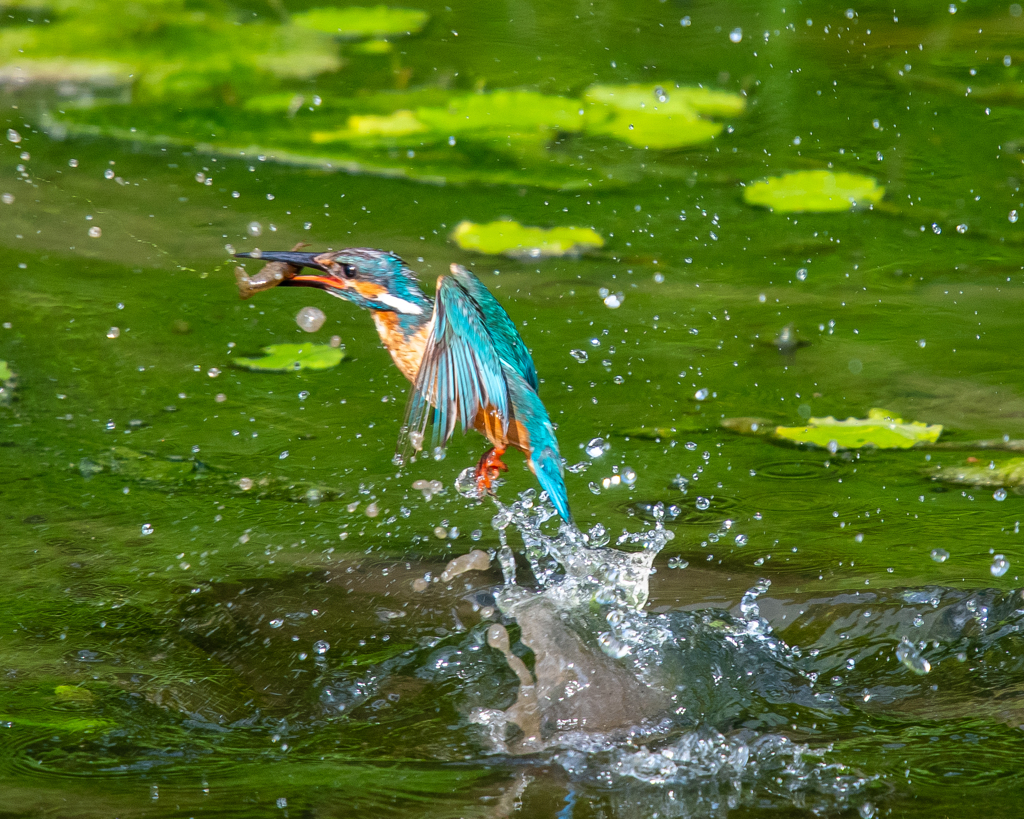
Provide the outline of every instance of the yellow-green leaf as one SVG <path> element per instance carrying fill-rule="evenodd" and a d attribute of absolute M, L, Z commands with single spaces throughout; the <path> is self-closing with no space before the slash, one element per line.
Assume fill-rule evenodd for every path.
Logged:
<path fill-rule="evenodd" d="M 883 198 L 885 189 L 872 178 L 855 174 L 817 170 L 791 173 L 757 182 L 743 189 L 743 199 L 748 204 L 765 207 L 778 212 L 838 212 L 878 204 Z"/>
<path fill-rule="evenodd" d="M 346 38 L 372 37 L 379 38 L 398 35 L 408 35 L 421 31 L 429 19 L 429 14 L 422 10 L 403 8 L 392 8 L 382 5 L 372 7 L 316 8 L 291 15 L 291 24 Z"/>
<path fill-rule="evenodd" d="M 0 382 L 9 380 L 13 378 L 13 373 L 6 361 L 0 359 Z"/>
<path fill-rule="evenodd" d="M 609 119 L 597 122 L 588 122 L 587 129 L 589 133 L 606 135 L 638 147 L 657 149 L 667 149 L 688 147 L 709 141 L 720 133 L 724 126 L 720 123 L 703 119 L 692 113 L 681 113 L 669 115 L 643 110 L 617 113 Z"/>
<path fill-rule="evenodd" d="M 802 444 L 808 444 L 823 448 L 844 450 L 871 447 L 884 449 L 909 448 L 919 443 L 937 441 L 942 431 L 942 425 L 928 425 L 918 422 L 905 422 L 894 414 L 883 409 L 874 408 L 869 411 L 867 419 L 849 418 L 841 422 L 830 416 L 823 418 L 810 418 L 807 427 L 776 427 L 773 434 L 776 438 Z"/>
<path fill-rule="evenodd" d="M 556 130 L 567 132 L 581 131 L 584 125 L 579 101 L 566 97 L 541 94 L 533 91 L 513 90 L 500 90 L 494 92 L 468 94 L 452 98 L 446 107 L 426 107 L 416 110 L 417 118 L 431 128 L 446 135 L 480 131 L 494 131 L 506 134 Z"/>
<path fill-rule="evenodd" d="M 983 463 L 971 464 L 950 467 L 946 466 L 936 466 L 930 472 L 932 479 L 947 483 L 989 487 L 1015 487 L 1024 486 L 1024 457 L 1014 457 L 1001 462 L 990 468 L 988 457 Z"/>
<path fill-rule="evenodd" d="M 324 370 L 337 366 L 345 356 L 343 350 L 328 345 L 308 344 L 279 344 L 265 347 L 261 350 L 265 355 L 259 358 L 236 358 L 233 364 L 244 369 L 263 372 L 289 372 L 307 369 L 312 370 Z"/>
<path fill-rule="evenodd" d="M 604 239 L 591 228 L 569 227 L 544 228 L 524 226 L 510 220 L 479 224 L 464 220 L 456 226 L 451 235 L 452 240 L 461 248 L 487 254 L 534 258 L 545 257 L 575 255 L 604 246 Z"/>
<path fill-rule="evenodd" d="M 588 104 L 613 108 L 622 111 L 646 111 L 669 115 L 677 114 L 688 115 L 700 114 L 710 116 L 733 116 L 743 113 L 745 106 L 745 98 L 739 94 L 700 87 L 678 87 L 673 83 L 646 83 L 648 84 L 594 85 L 586 89 L 583 96 Z"/>
<path fill-rule="evenodd" d="M 55 689 L 55 695 L 59 701 L 70 703 L 89 704 L 95 702 L 96 698 L 94 694 L 87 689 L 78 686 L 70 685 L 58 685 Z"/>

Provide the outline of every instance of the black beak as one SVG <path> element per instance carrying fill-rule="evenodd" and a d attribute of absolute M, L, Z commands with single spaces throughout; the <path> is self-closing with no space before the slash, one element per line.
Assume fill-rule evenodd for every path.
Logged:
<path fill-rule="evenodd" d="M 235 254 L 235 258 L 253 258 L 265 262 L 278 262 L 300 267 L 311 268 L 323 272 L 328 272 L 326 268 L 314 260 L 321 253 L 288 251 L 270 252 L 264 251 L 255 256 L 249 253 L 241 253 Z"/>

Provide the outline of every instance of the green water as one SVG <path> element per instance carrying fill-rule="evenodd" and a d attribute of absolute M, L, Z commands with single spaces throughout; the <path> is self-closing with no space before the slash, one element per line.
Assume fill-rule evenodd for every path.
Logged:
<path fill-rule="evenodd" d="M 972 447 L 972 441 L 1024 438 L 1024 394 L 1019 373 L 1024 65 L 1020 6 L 918 2 L 851 10 L 822 3 L 416 4 L 432 15 L 423 33 L 398 40 L 389 55 L 364 55 L 345 45 L 343 66 L 308 78 L 216 82 L 195 92 L 8 84 L 0 91 L 3 129 L 21 140 L 0 143 L 0 359 L 16 374 L 0 407 L 0 802 L 2 816 L 723 816 L 729 800 L 687 796 L 687 786 L 582 777 L 553 762 L 494 754 L 468 715 L 474 707 L 505 708 L 516 698 L 516 678 L 484 643 L 474 593 L 501 581 L 496 571 L 427 595 L 412 592 L 412 581 L 473 547 L 497 547 L 490 505 L 475 505 L 453 492 L 454 478 L 484 451 L 480 436 L 456 437 L 444 462 L 422 460 L 398 474 L 391 462 L 408 386 L 378 342 L 368 315 L 313 291 L 290 288 L 239 301 L 227 252 L 367 245 L 397 251 L 431 287 L 452 261 L 473 268 L 522 329 L 568 464 L 592 464 L 566 477 L 572 511 L 582 527 L 639 528 L 650 503 L 676 504 L 649 606 L 658 613 L 736 607 L 759 577 L 772 581 L 760 611 L 843 710 L 824 712 L 757 698 L 710 725 L 721 732 L 770 730 L 826 751 L 827 759 L 867 783 L 850 800 L 773 792 L 770 781 L 753 784 L 733 814 L 952 815 L 969 806 L 1001 817 L 1018 811 L 1024 666 L 1020 661 L 1021 494 L 931 480 L 935 465 L 984 467 L 1013 453 Z M 398 90 L 441 105 L 450 94 L 521 88 L 574 98 L 593 82 L 699 84 L 746 95 L 746 109 L 716 139 L 673 152 L 561 133 L 516 161 L 489 154 L 475 142 L 457 160 L 431 158 L 430 173 L 450 173 L 446 185 L 398 177 L 414 166 L 405 146 L 376 155 L 390 175 L 346 174 L 321 162 L 274 162 L 291 145 L 278 132 L 328 114 L 331 102 Z M 864 417 L 872 406 L 944 428 L 942 441 L 963 448 L 833 453 L 793 448 L 721 427 L 737 416 L 799 426 L 809 416 Z M 791 170 L 837 169 L 876 178 L 887 190 L 883 205 L 872 210 L 788 216 L 743 204 L 743 185 Z M 608 240 L 603 251 L 583 257 L 539 261 L 486 257 L 460 251 L 447 238 L 458 221 L 512 218 L 526 224 L 592 226 Z M 341 338 L 348 356 L 335 370 L 263 375 L 232 367 L 232 359 L 280 343 Z M 303 108 L 265 115 L 270 150 L 261 145 L 260 117 L 242 109 L 258 92 L 303 96 Z M 0 5 L 0 30 L 46 30 L 39 11 Z M 931 673 L 917 676 L 895 657 L 900 637 L 923 642 Z M 295 325 L 299 308 L 314 304 L 328 313 L 323 328 L 310 337 Z M 534 484 L 514 453 L 502 495 L 507 500 Z M 218 10 L 277 24 L 282 4 Z M 790 324 L 806 345 L 780 353 L 775 337 Z M 616 470 L 635 469 L 636 485 L 600 486 Z M 118 108 L 78 107 L 87 95 L 122 100 Z M 445 490 L 428 500 L 412 483 L 438 480 Z M 690 666 L 695 685 L 717 673 L 711 663 Z M 593 460 L 582 449 L 601 436 L 610 448 Z M 163 143 L 155 137 L 188 122 L 191 144 L 179 134 Z M 624 294 L 618 309 L 606 307 L 599 289 Z M 635 434 L 638 428 L 674 428 L 670 438 Z M 327 113 L 306 112 L 313 94 Z"/>

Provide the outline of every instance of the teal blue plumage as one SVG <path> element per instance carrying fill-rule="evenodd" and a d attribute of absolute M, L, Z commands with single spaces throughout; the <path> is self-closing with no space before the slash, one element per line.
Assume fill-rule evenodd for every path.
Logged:
<path fill-rule="evenodd" d="M 381 339 L 413 386 L 399 440 L 399 454 L 423 448 L 427 426 L 432 426 L 432 447 L 445 447 L 457 427 L 465 431 L 472 427 L 484 434 L 494 446 L 477 466 L 477 481 L 485 489 L 504 466 L 499 459 L 509 445 L 524 451 L 528 464 L 560 515 L 567 523 L 571 520 L 558 445 L 550 418 L 538 394 L 538 378 L 532 358 L 508 314 L 478 278 L 460 265 L 452 265 L 450 274 L 439 277 L 435 300 L 424 295 L 412 271 L 394 254 L 372 249 L 357 248 L 321 253 L 289 252 L 261 253 L 262 259 L 290 264 L 296 272 L 281 283 L 286 286 L 312 286 L 373 311 Z M 313 274 L 299 272 L 303 267 L 315 270 Z"/>

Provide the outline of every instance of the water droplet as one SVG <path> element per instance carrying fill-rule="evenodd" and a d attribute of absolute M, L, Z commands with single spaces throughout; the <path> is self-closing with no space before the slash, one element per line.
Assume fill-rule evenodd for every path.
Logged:
<path fill-rule="evenodd" d="M 319 655 L 323 655 L 330 649 L 330 645 L 328 642 L 321 640 L 317 640 L 313 645 L 313 650 L 315 654 Z"/>
<path fill-rule="evenodd" d="M 931 551 L 930 555 L 932 560 L 939 563 L 945 562 L 950 556 L 949 552 L 940 548 L 936 548 Z"/>
<path fill-rule="evenodd" d="M 449 146 L 455 146 L 456 144 L 456 139 L 453 135 L 448 138 L 448 142 Z"/>
<path fill-rule="evenodd" d="M 108 168 L 104 172 L 104 177 L 109 180 L 115 178 L 115 173 L 113 169 Z"/>
<path fill-rule="evenodd" d="M 604 439 L 598 437 L 590 440 L 586 446 L 585 451 L 588 456 L 592 458 L 600 457 L 606 451 L 611 447 Z"/>
<path fill-rule="evenodd" d="M 803 281 L 807 280 L 808 270 L 805 268 L 801 268 L 796 272 L 796 276 L 798 280 Z"/>
<path fill-rule="evenodd" d="M 1016 209 L 1009 211 L 1008 217 L 1008 221 L 1012 223 L 1016 223 L 1019 217 L 1018 215 L 1018 211 Z"/>
<path fill-rule="evenodd" d="M 866 801 L 858 807 L 858 813 L 862 819 L 872 819 L 875 815 L 875 807 L 870 801 Z"/>
<path fill-rule="evenodd" d="M 729 38 L 732 43 L 738 43 L 742 41 L 742 28 L 738 27 L 729 32 Z"/>
<path fill-rule="evenodd" d="M 195 180 L 199 183 L 204 183 L 206 180 L 206 176 L 204 172 L 199 172 L 195 174 Z"/>
<path fill-rule="evenodd" d="M 695 451 L 697 448 L 697 444 L 691 441 L 690 442 L 686 442 L 684 446 L 686 450 L 691 451 Z"/>
<path fill-rule="evenodd" d="M 9 193 L 4 193 L 0 196 L 0 200 L 5 204 L 13 204 L 15 200 L 14 195 Z"/>
<path fill-rule="evenodd" d="M 684 569 L 689 566 L 689 562 L 683 558 L 677 556 L 669 559 L 668 563 L 668 567 L 674 569 Z"/>
<path fill-rule="evenodd" d="M 102 229 L 98 226 L 93 226 L 88 229 L 88 233 L 89 237 L 94 238 L 99 238 L 102 234 Z"/>
<path fill-rule="evenodd" d="M 695 505 L 698 510 L 703 511 L 707 510 L 710 506 L 710 500 L 707 498 L 702 496 L 698 496 L 696 500 Z"/>
<path fill-rule="evenodd" d="M 997 501 L 1004 501 L 1007 496 L 1007 491 L 1003 488 L 998 488 L 993 494 L 993 498 Z"/>
<path fill-rule="evenodd" d="M 748 537 L 744 534 L 739 534 L 735 536 L 735 541 L 738 546 L 745 546 L 748 541 Z"/>
<path fill-rule="evenodd" d="M 578 349 L 571 349 L 570 354 L 577 362 L 581 363 L 585 363 L 588 359 L 588 355 L 586 351 Z"/>
<path fill-rule="evenodd" d="M 68 160 L 68 163 L 69 167 L 73 168 L 77 168 L 79 166 L 79 162 L 77 159 L 73 158 Z"/>
<path fill-rule="evenodd" d="M 250 478 L 244 477 L 238 480 L 238 485 L 241 490 L 246 491 L 250 490 L 254 485 L 254 481 Z"/>
<path fill-rule="evenodd" d="M 283 450 L 278 456 L 281 460 L 285 459 L 289 457 L 289 451 L 287 450 Z"/>
<path fill-rule="evenodd" d="M 375 502 L 369 503 L 364 510 L 364 514 L 368 517 L 373 518 L 377 517 L 380 513 L 379 505 Z"/>
<path fill-rule="evenodd" d="M 903 665 L 915 674 L 922 675 L 929 673 L 931 669 L 930 661 L 922 657 L 916 646 L 909 641 L 906 637 L 902 637 L 896 651 L 896 657 Z"/>
<path fill-rule="evenodd" d="M 440 539 L 444 539 L 448 537 L 448 532 L 446 528 L 442 526 L 436 526 L 433 531 L 436 538 Z"/>
<path fill-rule="evenodd" d="M 632 468 L 626 467 L 622 470 L 621 477 L 622 481 L 631 487 L 635 485 L 637 478 L 637 473 Z"/>
<path fill-rule="evenodd" d="M 1010 567 L 1010 562 L 1001 554 L 994 555 L 990 569 L 991 574 L 995 577 L 1001 577 L 1006 574 Z"/>
<path fill-rule="evenodd" d="M 604 298 L 604 304 L 611 309 L 616 309 L 621 306 L 624 300 L 624 294 L 620 293 L 613 294 L 610 294 Z"/>
<path fill-rule="evenodd" d="M 965 234 L 968 229 L 968 225 L 963 223 L 956 226 L 956 231 L 961 234 Z"/>
<path fill-rule="evenodd" d="M 117 326 L 113 326 L 106 332 L 106 337 L 110 339 L 115 339 L 119 337 L 121 331 Z"/>
<path fill-rule="evenodd" d="M 275 618 L 270 620 L 269 624 L 271 628 L 277 629 L 282 627 L 284 623 L 284 620 L 279 618 Z"/>
<path fill-rule="evenodd" d="M 709 395 L 709 391 L 705 388 L 701 388 L 695 392 L 694 397 L 697 401 L 702 401 L 706 399 Z"/>
<path fill-rule="evenodd" d="M 209 369 L 207 373 L 208 377 L 215 378 L 219 376 L 221 372 L 218 368 L 214 367 Z"/>
<path fill-rule="evenodd" d="M 141 526 L 141 534 L 145 536 L 154 533 L 154 528 L 150 523 L 146 523 Z"/>
<path fill-rule="evenodd" d="M 7 133 L 7 137 L 8 141 L 14 144 L 17 144 L 21 142 L 22 138 L 19 132 L 13 129 L 8 129 Z"/>
<path fill-rule="evenodd" d="M 254 237 L 258 237 L 262 235 L 263 229 L 261 224 L 256 221 L 252 221 L 247 226 L 247 231 L 250 236 Z"/>

